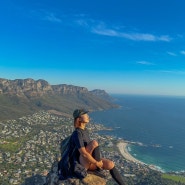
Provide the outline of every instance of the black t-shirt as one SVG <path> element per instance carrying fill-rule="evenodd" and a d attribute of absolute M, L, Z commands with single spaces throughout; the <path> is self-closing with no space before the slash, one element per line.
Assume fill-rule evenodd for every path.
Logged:
<path fill-rule="evenodd" d="M 91 141 L 90 139 L 88 130 L 86 129 L 82 130 L 84 129 L 77 128 L 77 130 L 76 128 L 72 135 L 71 146 L 72 148 L 76 148 L 75 151 L 75 156 L 77 157 L 77 161 L 78 159 L 80 154 L 78 150 L 79 149 L 82 147 L 86 147 L 89 142 Z"/>
<path fill-rule="evenodd" d="M 64 156 L 62 156 L 62 158 L 59 164 L 60 173 L 61 177 L 61 179 L 64 179 L 68 177 L 75 176 L 74 169 L 77 162 L 79 163 L 79 158 L 80 154 L 79 149 L 82 147 L 86 147 L 90 140 L 89 134 L 87 129 L 82 130 L 84 129 L 77 128 L 72 134 L 69 141 L 70 142 L 70 146 L 66 152 Z M 70 162 L 70 166 L 69 164 Z"/>

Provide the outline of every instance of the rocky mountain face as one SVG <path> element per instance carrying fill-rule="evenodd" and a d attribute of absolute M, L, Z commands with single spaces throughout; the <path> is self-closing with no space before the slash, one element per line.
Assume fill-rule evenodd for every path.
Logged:
<path fill-rule="evenodd" d="M 87 88 L 63 84 L 59 85 L 51 85 L 46 81 L 41 79 L 36 81 L 32 79 L 23 79 L 9 80 L 0 78 L 0 94 L 5 94 L 21 96 L 32 97 L 47 95 L 73 94 L 80 93 L 88 93 L 88 92 Z"/>
<path fill-rule="evenodd" d="M 109 101 L 113 101 L 114 100 L 108 93 L 107 94 L 105 90 L 96 89 L 91 91 L 90 91 L 93 95 L 97 96 L 102 99 Z"/>
<path fill-rule="evenodd" d="M 39 80 L 34 80 L 30 78 L 26 79 L 19 79 L 11 80 L 0 78 L 0 119 L 14 118 L 14 116 L 21 116 L 25 114 L 29 114 L 41 109 L 48 110 L 54 110 L 65 113 L 71 113 L 76 108 L 85 108 L 89 110 L 100 110 L 118 107 L 110 101 L 113 99 L 103 90 L 99 90 L 97 89 L 92 91 L 88 91 L 88 89 L 84 87 L 63 84 L 55 85 L 51 85 L 46 81 L 41 79 Z"/>

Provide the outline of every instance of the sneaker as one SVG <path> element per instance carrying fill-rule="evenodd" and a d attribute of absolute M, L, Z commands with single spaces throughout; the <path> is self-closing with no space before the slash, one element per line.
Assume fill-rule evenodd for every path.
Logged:
<path fill-rule="evenodd" d="M 88 170 L 89 175 L 90 174 L 93 174 L 103 178 L 106 178 L 107 176 L 106 172 L 104 172 L 106 171 L 101 169 L 97 169 L 92 171 L 90 170 Z"/>

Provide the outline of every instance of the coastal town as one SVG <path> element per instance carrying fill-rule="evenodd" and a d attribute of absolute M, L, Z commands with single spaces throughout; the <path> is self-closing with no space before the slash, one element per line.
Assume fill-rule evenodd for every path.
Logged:
<path fill-rule="evenodd" d="M 14 185 L 19 184 L 24 185 L 29 180 L 35 177 L 40 177 L 41 184 L 45 182 L 45 179 L 51 168 L 53 163 L 60 159 L 60 145 L 61 141 L 72 133 L 74 129 L 73 126 L 73 121 L 72 117 L 58 116 L 45 111 L 41 111 L 32 115 L 22 117 L 16 120 L 0 121 L 0 128 L 1 132 L 0 139 L 0 184 L 5 185 Z M 159 178 L 161 173 L 152 169 L 147 165 L 135 159 L 127 152 L 126 147 L 127 143 L 121 138 L 117 138 L 112 136 L 99 134 L 98 131 L 107 129 L 103 125 L 95 123 L 90 123 L 87 128 L 92 131 L 91 134 L 92 139 L 97 139 L 102 149 L 102 157 L 108 158 L 114 161 L 121 174 L 127 178 L 129 184 L 135 184 L 140 180 L 146 178 L 150 174 L 155 174 L 155 177 Z"/>

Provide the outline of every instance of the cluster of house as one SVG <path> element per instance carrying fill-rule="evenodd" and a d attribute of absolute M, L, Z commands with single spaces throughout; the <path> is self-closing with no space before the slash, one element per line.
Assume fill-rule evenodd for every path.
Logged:
<path fill-rule="evenodd" d="M 16 120 L 11 120 L 4 122 L 0 122 L 1 135 L 0 138 L 0 184 L 20 184 L 24 182 L 28 178 L 37 174 L 45 177 L 50 170 L 52 165 L 60 156 L 60 143 L 62 140 L 73 132 L 73 122 L 72 118 L 63 117 L 54 115 L 44 111 L 42 111 L 32 115 L 23 117 Z M 128 174 L 132 175 L 138 170 L 149 170 L 146 168 L 139 164 L 129 162 L 124 159 L 116 149 L 115 144 L 117 138 L 110 136 L 100 135 L 97 131 L 105 129 L 104 125 L 96 124 L 96 128 L 93 124 L 89 124 L 89 129 L 93 131 L 91 137 L 99 141 L 102 147 L 102 156 L 113 160 L 121 171 Z"/>

